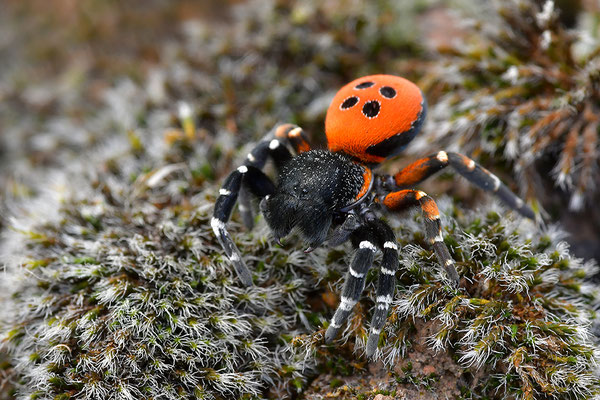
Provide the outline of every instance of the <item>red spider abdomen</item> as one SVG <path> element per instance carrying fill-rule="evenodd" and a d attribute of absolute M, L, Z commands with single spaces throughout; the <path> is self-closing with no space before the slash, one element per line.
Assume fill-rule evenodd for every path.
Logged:
<path fill-rule="evenodd" d="M 413 83 L 403 78 L 389 75 L 371 75 L 354 80 L 342 88 L 335 96 L 327 112 L 325 127 L 329 149 L 334 152 L 343 152 L 366 163 L 377 164 L 388 158 L 398 154 L 417 133 L 425 116 L 426 103 L 420 89 Z"/>

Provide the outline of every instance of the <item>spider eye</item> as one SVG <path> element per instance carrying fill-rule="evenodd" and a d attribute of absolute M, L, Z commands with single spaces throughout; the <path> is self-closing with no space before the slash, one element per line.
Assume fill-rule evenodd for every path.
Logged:
<path fill-rule="evenodd" d="M 349 109 L 350 108 L 357 104 L 359 100 L 359 98 L 355 96 L 352 96 L 344 100 L 344 102 L 340 105 L 340 109 L 343 110 Z"/>
<path fill-rule="evenodd" d="M 376 100 L 372 100 L 365 103 L 362 109 L 363 114 L 368 118 L 371 119 L 377 117 L 380 111 L 380 103 Z"/>
<path fill-rule="evenodd" d="M 375 83 L 371 81 L 365 81 L 355 86 L 355 89 L 365 89 L 373 86 Z"/>
<path fill-rule="evenodd" d="M 380 94 L 384 97 L 390 99 L 392 99 L 397 96 L 395 95 L 397 94 L 395 89 L 389 86 L 384 86 L 379 89 Z"/>

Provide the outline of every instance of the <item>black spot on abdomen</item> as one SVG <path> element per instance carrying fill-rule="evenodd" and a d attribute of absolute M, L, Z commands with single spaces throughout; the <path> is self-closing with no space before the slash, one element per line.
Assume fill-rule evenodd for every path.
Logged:
<path fill-rule="evenodd" d="M 380 94 L 384 97 L 390 99 L 394 98 L 396 95 L 397 94 L 395 89 L 389 86 L 384 86 L 379 89 Z"/>
<path fill-rule="evenodd" d="M 365 89 L 373 86 L 374 84 L 374 82 L 369 81 L 365 81 L 355 86 L 355 89 Z"/>
<path fill-rule="evenodd" d="M 350 108 L 357 104 L 359 100 L 355 95 L 344 100 L 340 107 L 341 110 L 345 110 Z"/>
<path fill-rule="evenodd" d="M 380 103 L 376 100 L 372 100 L 367 102 L 363 105 L 362 111 L 365 116 L 370 119 L 377 117 L 379 113 L 381 108 Z"/>

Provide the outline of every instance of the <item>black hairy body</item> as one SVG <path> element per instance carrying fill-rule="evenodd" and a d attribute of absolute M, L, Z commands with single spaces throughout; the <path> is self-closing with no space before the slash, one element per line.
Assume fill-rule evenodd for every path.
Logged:
<path fill-rule="evenodd" d="M 313 150 L 299 154 L 288 162 L 283 168 L 278 178 L 278 183 L 273 194 L 266 197 L 261 206 L 261 210 L 277 241 L 287 235 L 293 227 L 297 226 L 308 245 L 312 248 L 319 246 L 324 240 L 335 217 L 340 217 L 339 210 L 348 205 L 355 199 L 363 185 L 363 168 L 352 161 L 349 157 L 339 153 L 333 153 L 323 150 Z"/>

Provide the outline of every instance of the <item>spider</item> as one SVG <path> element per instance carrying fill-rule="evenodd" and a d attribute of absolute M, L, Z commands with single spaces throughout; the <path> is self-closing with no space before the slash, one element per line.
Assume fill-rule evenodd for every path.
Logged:
<path fill-rule="evenodd" d="M 443 239 L 438 208 L 434 200 L 424 192 L 412 188 L 442 169 L 449 166 L 475 185 L 494 194 L 510 207 L 532 220 L 535 216 L 532 210 L 494 175 L 464 155 L 441 151 L 414 162 L 393 175 L 374 174 L 373 170 L 383 162 L 399 154 L 419 132 L 426 115 L 427 103 L 419 88 L 405 78 L 388 75 L 372 75 L 357 79 L 344 86 L 335 96 L 327 112 L 325 126 L 328 149 L 312 149 L 303 130 L 298 126 L 287 124 L 276 126 L 251 150 L 243 164 L 228 176 L 219 192 L 211 224 L 215 234 L 243 284 L 252 286 L 252 276 L 226 228 L 227 223 L 237 199 L 244 224 L 251 230 L 253 223 L 251 196 L 260 198 L 260 210 L 278 243 L 295 228 L 307 244 L 309 252 L 327 241 L 330 246 L 337 246 L 350 239 L 355 252 L 346 276 L 339 304 L 325 333 L 325 343 L 333 341 L 348 318 L 365 287 L 365 278 L 378 250 L 382 252 L 374 310 L 366 348 L 367 358 L 376 353 L 380 333 L 385 323 L 394 294 L 395 276 L 399 266 L 398 247 L 393 230 L 378 215 L 383 211 L 399 212 L 415 207 L 420 208 L 424 217 L 425 234 L 452 285 L 458 286 L 459 278 L 452 259 Z M 269 156 L 273 160 L 279 175 L 276 185 L 262 170 Z M 289 147 L 297 154 L 292 156 Z"/>

